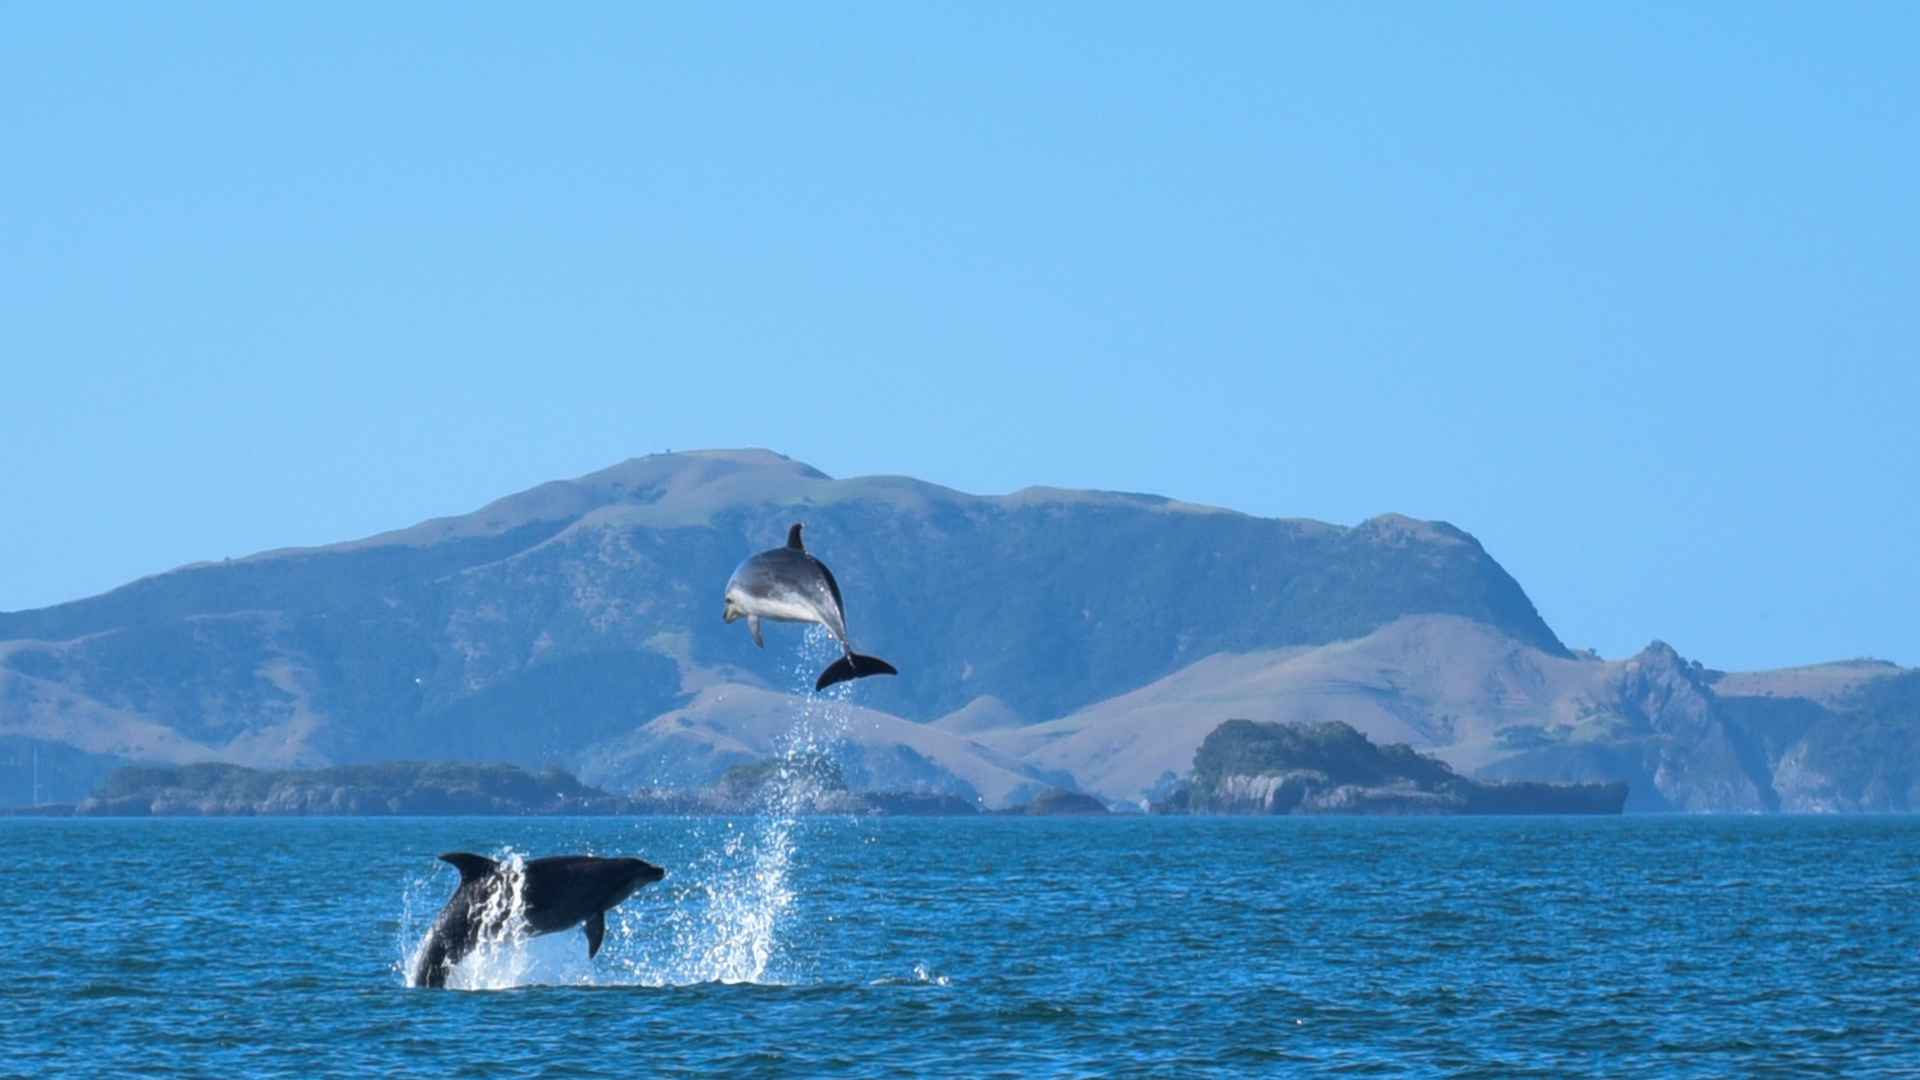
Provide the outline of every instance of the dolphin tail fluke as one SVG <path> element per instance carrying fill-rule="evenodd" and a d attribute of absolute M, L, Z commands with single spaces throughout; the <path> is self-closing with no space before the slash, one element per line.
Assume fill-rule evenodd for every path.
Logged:
<path fill-rule="evenodd" d="M 897 670 L 887 662 L 876 657 L 850 653 L 823 671 L 816 682 L 816 692 L 839 682 L 875 675 L 897 675 Z"/>

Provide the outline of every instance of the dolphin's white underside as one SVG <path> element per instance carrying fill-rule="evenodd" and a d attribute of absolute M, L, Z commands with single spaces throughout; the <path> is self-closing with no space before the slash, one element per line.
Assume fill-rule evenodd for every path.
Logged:
<path fill-rule="evenodd" d="M 800 622 L 819 622 L 831 626 L 829 619 L 818 606 L 797 596 L 789 595 L 777 595 L 770 597 L 741 597 L 745 602 L 740 605 L 746 613 L 773 620 Z"/>

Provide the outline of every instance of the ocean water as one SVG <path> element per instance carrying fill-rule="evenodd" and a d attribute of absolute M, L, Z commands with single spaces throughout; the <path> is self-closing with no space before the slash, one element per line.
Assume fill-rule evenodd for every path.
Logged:
<path fill-rule="evenodd" d="M 1920 819 L 1695 818 L 1531 819 L 793 819 L 772 811 L 763 818 L 0 820 L 0 1075 L 205 1075 L 630 1076 L 656 1073 L 1044 1075 L 1920 1075 Z M 434 855 L 451 849 L 526 856 L 570 852 L 641 855 L 670 872 L 615 911 L 601 956 L 589 964 L 580 932 L 503 943 L 461 966 L 451 991 L 408 989 L 406 961 L 457 879 Z"/>

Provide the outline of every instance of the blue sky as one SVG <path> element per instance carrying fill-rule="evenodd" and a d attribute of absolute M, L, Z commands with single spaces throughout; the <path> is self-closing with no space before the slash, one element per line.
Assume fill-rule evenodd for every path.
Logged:
<path fill-rule="evenodd" d="M 838 475 L 902 473 L 985 494 L 1044 484 L 1152 491 L 1257 513 L 1352 523 L 1385 510 L 1450 520 L 1482 539 L 1568 643 L 1620 656 L 1658 636 L 1719 667 L 1769 666 L 1866 654 L 1920 664 L 1920 499 L 1920 133 L 1912 6 L 1360 5 L 1068 5 L 765 6 L 706 11 L 465 5 L 0 5 L 0 386 L 0 611 L 56 604 L 193 560 L 364 536 L 662 448 L 767 445 Z"/>

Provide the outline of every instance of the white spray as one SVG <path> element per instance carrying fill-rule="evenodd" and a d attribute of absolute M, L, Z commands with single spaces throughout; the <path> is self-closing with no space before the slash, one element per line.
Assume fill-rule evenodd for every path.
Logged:
<path fill-rule="evenodd" d="M 823 659 L 840 655 L 840 647 L 822 627 L 810 626 L 792 668 L 798 703 L 796 719 L 775 744 L 777 767 L 762 791 L 762 805 L 752 818 L 702 822 L 700 832 L 719 831 L 691 865 L 669 867 L 664 899 L 647 897 L 608 912 L 608 937 L 598 962 L 588 963 L 576 934 L 529 936 L 524 918 L 524 857 L 510 852 L 500 858 L 510 884 L 492 897 L 506 918 L 482 920 L 495 928 L 448 976 L 449 989 L 498 989 L 532 984 L 683 985 L 699 983 L 789 983 L 804 978 L 803 964 L 782 952 L 796 898 L 792 876 L 800 828 L 821 794 L 817 764 L 837 750 L 849 725 L 851 681 L 814 693 L 811 685 Z M 438 909 L 430 900 L 438 877 L 411 881 L 403 898 L 399 975 L 404 980 Z"/>

